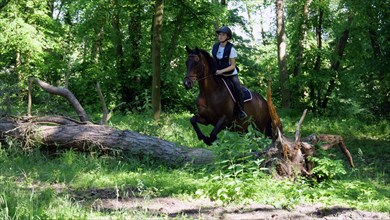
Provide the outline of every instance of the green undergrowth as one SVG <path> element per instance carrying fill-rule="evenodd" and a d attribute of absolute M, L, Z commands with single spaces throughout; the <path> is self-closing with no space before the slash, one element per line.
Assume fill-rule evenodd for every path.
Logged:
<path fill-rule="evenodd" d="M 95 203 L 103 199 L 116 199 L 168 197 L 191 198 L 208 198 L 223 205 L 234 203 L 242 204 L 255 203 L 268 204 L 281 208 L 292 209 L 299 204 L 320 203 L 326 206 L 342 205 L 370 211 L 390 212 L 390 157 L 390 122 L 364 123 L 356 119 L 315 118 L 308 115 L 302 125 L 301 130 L 303 137 L 312 133 L 325 133 L 342 135 L 348 148 L 353 156 L 356 167 L 351 169 L 338 148 L 317 155 L 313 160 L 317 165 L 315 172 L 320 178 L 277 179 L 270 175 L 271 171 L 263 167 L 264 159 L 253 153 L 268 146 L 270 141 L 253 129 L 246 134 L 239 134 L 223 130 L 214 144 L 208 148 L 216 153 L 216 163 L 201 167 L 195 167 L 188 165 L 181 167 L 168 167 L 158 161 L 154 161 L 147 158 L 130 158 L 123 155 L 101 155 L 97 152 L 83 153 L 72 151 L 55 152 L 38 148 L 23 150 L 18 142 L 10 139 L 0 144 L 0 219 L 33 219 L 37 218 L 78 219 L 98 218 L 103 216 L 117 218 L 144 218 L 161 217 L 143 210 L 106 210 Z M 207 147 L 198 140 L 189 122 L 190 113 L 165 115 L 157 122 L 142 114 L 130 113 L 126 115 L 117 115 L 110 121 L 110 125 L 119 129 L 126 129 L 149 135 L 190 147 Z M 285 135 L 293 137 L 300 115 L 290 117 L 282 113 Z M 211 127 L 202 126 L 202 130 L 210 133 Z"/>

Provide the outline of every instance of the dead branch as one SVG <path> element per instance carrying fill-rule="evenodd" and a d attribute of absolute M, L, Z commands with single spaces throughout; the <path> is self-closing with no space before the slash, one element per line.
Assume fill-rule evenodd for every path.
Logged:
<path fill-rule="evenodd" d="M 98 82 L 96 85 L 96 89 L 99 96 L 102 107 L 103 115 L 102 119 L 100 124 L 104 125 L 107 124 L 108 118 L 108 111 L 105 101 L 104 97 L 101 91 L 100 85 Z"/>
<path fill-rule="evenodd" d="M 72 106 L 75 110 L 81 122 L 85 122 L 89 121 L 89 120 L 88 116 L 83 108 L 75 96 L 68 89 L 64 88 L 55 87 L 51 85 L 37 79 L 33 80 L 43 89 L 49 93 L 52 94 L 61 96 L 67 99 L 67 100 Z"/>
<path fill-rule="evenodd" d="M 301 136 L 300 132 L 301 124 L 302 124 L 307 112 L 307 109 L 305 109 L 301 117 L 301 118 L 298 123 L 295 135 L 295 141 L 294 152 L 292 160 L 295 163 L 299 162 L 298 161 L 298 153 L 301 147 L 300 136 Z"/>

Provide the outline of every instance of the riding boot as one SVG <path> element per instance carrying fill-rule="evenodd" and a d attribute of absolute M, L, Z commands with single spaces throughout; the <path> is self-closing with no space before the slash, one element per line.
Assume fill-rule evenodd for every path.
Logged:
<path fill-rule="evenodd" d="M 247 117 L 247 115 L 245 111 L 244 112 L 244 107 L 243 94 L 241 90 L 241 88 L 238 92 L 237 90 L 237 102 L 239 110 L 239 119 L 243 119 Z"/>

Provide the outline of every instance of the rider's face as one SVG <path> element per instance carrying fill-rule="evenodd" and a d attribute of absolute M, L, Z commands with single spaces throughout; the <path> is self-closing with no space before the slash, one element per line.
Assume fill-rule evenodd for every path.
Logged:
<path fill-rule="evenodd" d="M 228 37 L 226 33 L 222 32 L 221 31 L 218 35 L 218 40 L 221 42 L 227 41 L 226 40 Z"/>

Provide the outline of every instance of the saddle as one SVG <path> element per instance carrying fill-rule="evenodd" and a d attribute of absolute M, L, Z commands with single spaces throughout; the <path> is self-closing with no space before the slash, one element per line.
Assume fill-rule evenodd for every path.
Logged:
<path fill-rule="evenodd" d="M 228 80 L 224 80 L 226 79 L 221 78 L 230 95 L 234 102 L 236 102 L 235 93 L 233 92 L 234 90 L 233 83 Z M 253 97 L 252 98 L 252 93 L 245 87 L 241 86 L 241 90 L 243 95 L 243 101 L 246 102 L 251 101 Z"/>

